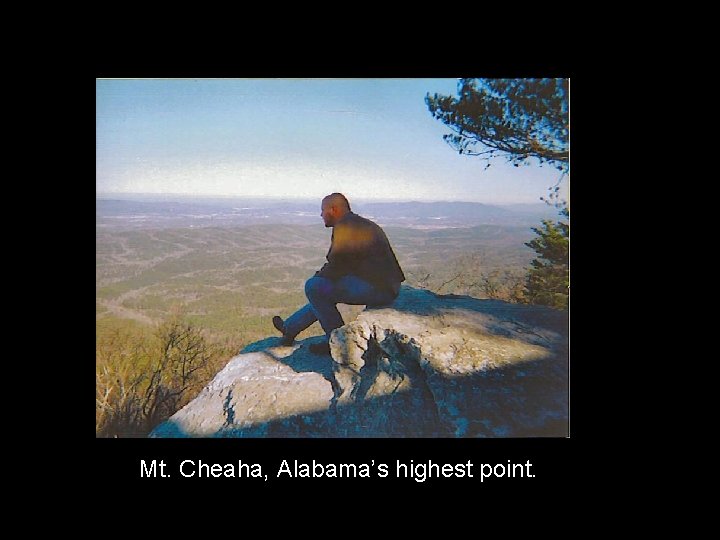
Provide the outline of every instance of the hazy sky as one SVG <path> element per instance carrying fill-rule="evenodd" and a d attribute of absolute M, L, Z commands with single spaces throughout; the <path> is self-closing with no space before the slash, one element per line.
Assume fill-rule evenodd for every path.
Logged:
<path fill-rule="evenodd" d="M 109 80 L 96 80 L 96 191 L 98 195 L 117 193 L 175 193 L 220 196 L 319 198 L 337 190 L 354 199 L 458 200 L 494 203 L 537 202 L 558 179 L 560 172 L 549 166 L 514 167 L 497 158 L 486 171 L 484 160 L 460 155 L 441 139 L 450 130 L 431 116 L 424 101 L 426 93 L 456 94 L 456 79 L 221 79 Z"/>

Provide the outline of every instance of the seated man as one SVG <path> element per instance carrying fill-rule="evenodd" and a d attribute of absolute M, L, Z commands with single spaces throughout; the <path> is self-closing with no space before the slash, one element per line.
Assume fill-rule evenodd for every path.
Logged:
<path fill-rule="evenodd" d="M 345 324 L 335 304 L 340 303 L 356 305 L 383 305 L 392 303 L 399 293 L 401 282 L 406 279 L 383 230 L 375 223 L 352 212 L 345 196 L 339 193 L 334 193 L 322 199 L 321 212 L 325 227 L 333 227 L 331 244 L 327 257 L 327 263 L 305 283 L 305 292 L 309 303 L 284 321 L 278 316 L 273 317 L 273 324 L 283 335 L 283 344 L 291 344 L 295 336 L 318 320 L 325 333 L 325 341 L 309 346 L 312 353 L 329 354 L 329 339 L 331 331 Z"/>

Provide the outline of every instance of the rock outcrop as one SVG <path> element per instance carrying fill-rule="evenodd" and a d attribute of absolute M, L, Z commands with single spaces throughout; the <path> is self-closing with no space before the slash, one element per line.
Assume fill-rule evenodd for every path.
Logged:
<path fill-rule="evenodd" d="M 569 396 L 568 313 L 547 308 L 451 295 L 444 296 L 405 286 L 393 306 L 363 310 L 358 317 L 333 333 L 331 340 L 331 357 L 312 354 L 307 345 L 320 338 L 311 338 L 290 346 L 281 346 L 279 338 L 271 337 L 248 346 L 219 372 L 210 384 L 191 402 L 152 432 L 150 437 L 489 437 L 568 436 Z"/>

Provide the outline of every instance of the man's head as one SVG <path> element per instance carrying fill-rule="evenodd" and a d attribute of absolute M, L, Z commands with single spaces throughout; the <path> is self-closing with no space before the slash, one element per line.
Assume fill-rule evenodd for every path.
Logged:
<path fill-rule="evenodd" d="M 325 227 L 332 227 L 349 212 L 351 211 L 349 203 L 346 197 L 340 193 L 333 193 L 323 198 L 321 206 L 321 216 L 323 219 Z"/>

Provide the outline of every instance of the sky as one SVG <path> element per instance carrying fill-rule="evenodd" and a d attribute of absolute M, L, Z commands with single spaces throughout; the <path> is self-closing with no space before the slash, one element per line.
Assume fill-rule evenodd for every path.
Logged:
<path fill-rule="evenodd" d="M 135 193 L 235 197 L 320 198 L 337 190 L 352 199 L 375 200 L 468 201 L 492 204 L 537 203 L 559 179 L 560 172 L 548 165 L 511 166 L 502 158 L 493 159 L 489 169 L 481 158 L 460 155 L 441 138 L 451 130 L 431 116 L 424 101 L 426 93 L 457 95 L 457 79 L 97 79 L 96 84 L 96 196 Z"/>

